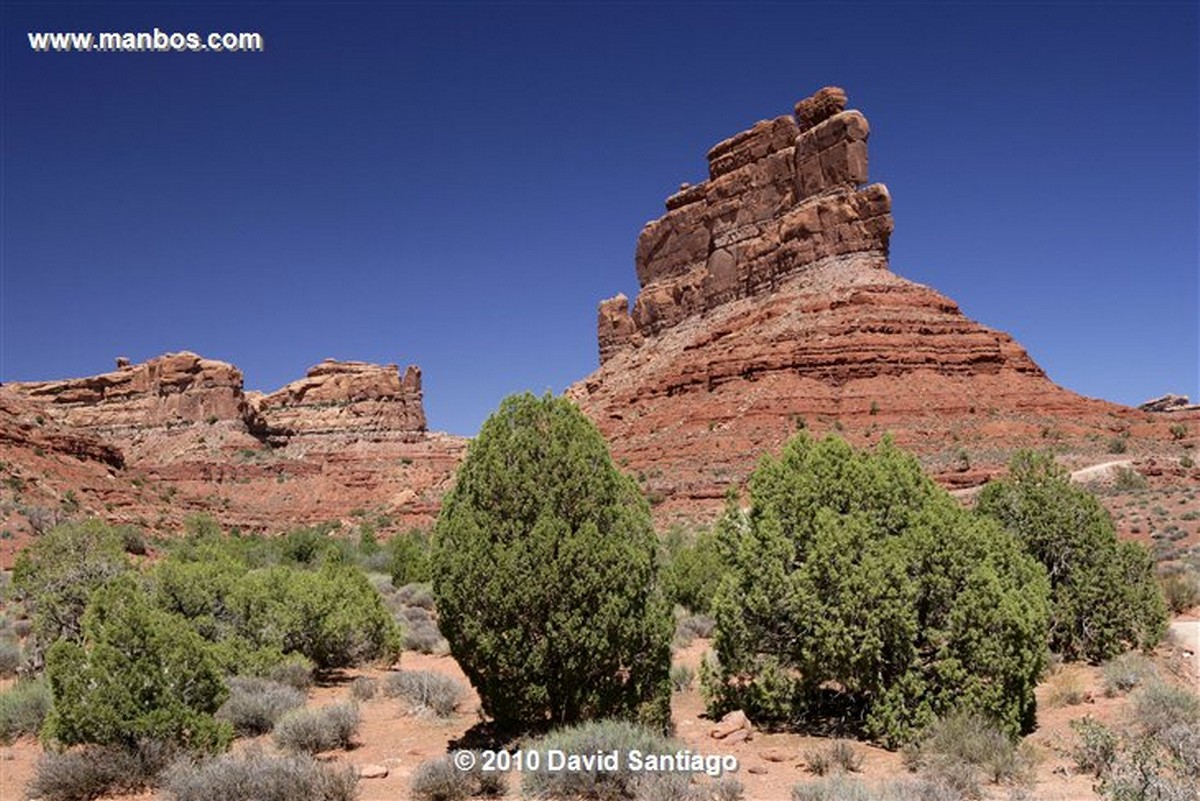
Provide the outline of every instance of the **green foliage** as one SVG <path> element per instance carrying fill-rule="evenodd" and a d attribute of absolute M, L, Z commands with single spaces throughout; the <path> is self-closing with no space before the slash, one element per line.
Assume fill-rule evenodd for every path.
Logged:
<path fill-rule="evenodd" d="M 286 565 L 251 569 L 242 541 L 218 536 L 214 539 L 198 540 L 157 565 L 149 574 L 153 597 L 160 608 L 186 619 L 194 630 L 216 646 L 214 654 L 227 671 L 267 677 L 289 654 L 301 654 L 323 669 L 348 666 L 374 660 L 392 662 L 399 651 L 401 633 L 364 573 L 351 565 L 329 560 L 314 571 Z"/>
<path fill-rule="evenodd" d="M 363 573 L 353 566 L 328 562 L 315 572 L 276 567 L 248 572 L 226 598 L 239 636 L 256 648 L 286 653 L 297 652 L 309 658 L 321 669 L 351 666 L 369 661 L 393 662 L 400 651 L 400 634 L 395 622 Z"/>
<path fill-rule="evenodd" d="M 131 569 L 125 553 L 120 532 L 98 521 L 89 521 L 84 523 L 60 525 L 47 532 L 19 554 L 14 567 L 13 586 L 24 599 L 32 613 L 33 631 L 41 647 L 47 647 L 62 638 L 78 641 L 82 634 L 82 620 L 91 595 L 105 583 Z"/>
<path fill-rule="evenodd" d="M 49 688 L 43 679 L 19 681 L 0 693 L 0 744 L 9 744 L 19 737 L 25 736 L 36 737 L 40 731 L 51 706 L 51 697 Z"/>
<path fill-rule="evenodd" d="M 1028 749 L 1016 744 L 984 716 L 958 712 L 936 721 L 924 730 L 907 757 L 910 768 L 919 768 L 925 777 L 936 784 L 956 789 L 962 797 L 980 797 L 980 785 L 985 781 L 996 783 L 1027 783 L 1034 775 L 1035 762 Z"/>
<path fill-rule="evenodd" d="M 699 532 L 689 540 L 682 531 L 674 530 L 668 537 L 666 544 L 666 561 L 662 574 L 664 592 L 669 603 L 682 606 L 694 612 L 705 613 L 710 611 L 713 597 L 724 571 L 717 543 L 716 533 L 708 530 Z"/>
<path fill-rule="evenodd" d="M 407 533 L 395 536 L 387 542 L 388 562 L 387 572 L 392 576 L 392 586 L 401 587 L 408 584 L 429 582 L 431 578 L 430 567 L 430 545 L 428 535 L 421 530 L 414 530 Z"/>
<path fill-rule="evenodd" d="M 1092 494 L 1072 484 L 1068 475 L 1049 455 L 1024 451 L 1015 456 L 1006 479 L 990 482 L 979 495 L 977 512 L 1000 521 L 1048 571 L 1051 590 L 1050 648 L 1068 659 L 1107 660 L 1132 647 L 1151 649 L 1165 635 L 1166 615 L 1163 598 L 1154 577 L 1152 560 L 1146 549 L 1135 543 L 1118 541 L 1110 516 Z"/>
<path fill-rule="evenodd" d="M 636 716 L 662 726 L 669 720 L 671 617 L 658 583 L 657 544 L 646 502 L 632 480 L 618 472 L 598 431 L 568 400 L 527 395 L 509 397 L 484 424 L 459 471 L 456 486 L 444 499 L 433 542 L 433 577 L 440 627 L 455 657 L 480 695 L 485 712 L 502 725 L 535 726 L 609 716 Z"/>
<path fill-rule="evenodd" d="M 219 668 L 203 639 L 174 616 L 157 608 L 132 577 L 123 577 L 96 591 L 84 617 L 82 642 L 59 640 L 47 654 L 46 676 L 55 702 L 45 728 L 50 737 L 64 744 L 92 744 L 134 748 L 139 741 L 152 739 L 199 751 L 219 750 L 228 744 L 232 731 L 212 717 L 227 695 Z"/>
<path fill-rule="evenodd" d="M 938 717 L 958 708 L 988 715 L 1010 736 L 1030 726 L 1035 713 L 1034 686 L 1044 664 L 1047 591 L 1044 571 L 993 522 L 973 517 L 923 474 L 918 463 L 885 440 L 874 452 L 857 452 L 836 436 L 817 442 L 802 433 L 790 441 L 779 458 L 765 457 L 750 480 L 751 509 L 745 514 L 732 502 L 719 526 L 720 554 L 729 567 L 715 598 L 717 665 L 701 669 L 711 715 L 742 707 L 754 720 L 816 719 L 835 711 L 826 704 L 830 683 L 840 686 L 838 717 L 860 721 L 868 734 L 887 743 L 901 743 Z"/>

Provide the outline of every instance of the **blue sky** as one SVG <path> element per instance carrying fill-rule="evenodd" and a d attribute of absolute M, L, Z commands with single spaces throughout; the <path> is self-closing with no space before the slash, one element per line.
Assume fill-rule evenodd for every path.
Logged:
<path fill-rule="evenodd" d="M 826 84 L 842 85 L 871 121 L 871 176 L 889 185 L 894 203 L 893 270 L 952 296 L 975 319 L 1013 333 L 1057 382 L 1084 394 L 1132 404 L 1169 390 L 1197 395 L 1200 43 L 1197 3 L 624 4 L 5 3 L 0 57 L 3 171 L 0 177 L 0 380 L 31 380 L 106 372 L 118 354 L 140 360 L 183 348 L 239 365 L 250 389 L 276 389 L 325 357 L 421 365 L 430 427 L 470 435 L 506 393 L 560 389 L 596 368 L 595 303 L 619 291 L 636 294 L 633 254 L 637 233 L 679 183 L 704 179 L 706 149 L 758 120 L 789 112 L 795 100 Z M 28 48 L 28 31 L 139 31 L 260 31 L 267 46 L 260 54 L 35 54 Z"/>

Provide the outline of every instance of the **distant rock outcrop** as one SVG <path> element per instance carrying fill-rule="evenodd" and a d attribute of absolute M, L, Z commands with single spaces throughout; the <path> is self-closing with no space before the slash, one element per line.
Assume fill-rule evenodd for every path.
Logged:
<path fill-rule="evenodd" d="M 5 384 L 0 390 L 0 452 L 8 445 L 28 457 L 31 446 L 38 453 L 52 450 L 105 465 L 107 482 L 79 484 L 75 497 L 87 510 L 114 521 L 172 528 L 190 513 L 208 512 L 229 525 L 268 530 L 345 518 L 356 512 L 382 515 L 396 526 L 429 523 L 466 445 L 462 438 L 427 431 L 419 368 L 327 360 L 310 369 L 305 377 L 267 395 L 244 391 L 242 372 L 231 365 L 186 352 L 164 355 L 136 365 L 120 358 L 116 372 L 69 380 Z M 65 466 L 53 463 L 41 475 L 49 488 Z"/>
<path fill-rule="evenodd" d="M 605 432 L 616 457 L 641 476 L 653 500 L 671 512 L 717 505 L 729 485 L 739 485 L 762 455 L 777 448 L 800 426 L 840 433 L 861 445 L 890 432 L 900 444 L 918 451 L 945 482 L 958 485 L 980 484 L 1017 446 L 1044 444 L 1045 438 L 1105 429 L 1129 409 L 1083 398 L 1055 385 L 1012 337 L 969 320 L 952 300 L 890 272 L 891 196 L 883 184 L 868 184 L 868 121 L 859 111 L 847 109 L 843 90 L 827 88 L 796 104 L 795 114 L 765 121 L 713 147 L 708 154 L 708 180 L 668 197 L 664 216 L 646 224 L 638 239 L 634 261 L 641 290 L 632 304 L 622 295 L 600 302 L 598 318 L 599 369 L 567 391 Z M 985 442 L 989 458 L 968 458 L 964 445 L 976 450 Z"/>
<path fill-rule="evenodd" d="M 1191 404 L 1188 395 L 1167 394 L 1142 403 L 1138 408 L 1143 411 L 1152 412 L 1165 412 L 1192 411 L 1200 409 L 1200 405 Z"/>

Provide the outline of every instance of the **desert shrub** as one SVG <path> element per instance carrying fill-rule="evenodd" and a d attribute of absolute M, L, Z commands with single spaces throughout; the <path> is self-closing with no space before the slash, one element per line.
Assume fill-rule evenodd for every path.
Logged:
<path fill-rule="evenodd" d="M 47 647 L 62 638 L 78 641 L 82 636 L 82 619 L 92 594 L 107 582 L 132 568 L 124 551 L 121 533 L 97 520 L 84 523 L 59 525 L 47 532 L 18 554 L 13 571 L 13 586 L 32 613 L 33 628 L 39 647 Z"/>
<path fill-rule="evenodd" d="M 1152 737 L 1160 735 L 1174 728 L 1191 726 L 1200 723 L 1200 697 L 1184 688 L 1162 681 L 1149 681 L 1131 695 L 1134 721 L 1145 734 Z"/>
<path fill-rule="evenodd" d="M 43 679 L 19 681 L 0 693 L 0 744 L 8 744 L 22 736 L 37 737 L 49 712 L 52 701 L 49 688 Z"/>
<path fill-rule="evenodd" d="M 368 579 L 373 588 L 382 595 L 390 595 L 396 592 L 397 588 L 393 584 L 392 580 L 390 576 L 382 573 L 368 572 Z"/>
<path fill-rule="evenodd" d="M 1077 670 L 1068 668 L 1060 671 L 1047 680 L 1046 705 L 1051 708 L 1056 708 L 1075 705 L 1083 703 L 1087 698 L 1083 675 Z"/>
<path fill-rule="evenodd" d="M 1172 613 L 1179 614 L 1200 604 L 1200 575 L 1188 568 L 1168 573 L 1160 578 L 1164 596 L 1168 607 Z"/>
<path fill-rule="evenodd" d="M 390 673 L 384 678 L 383 689 L 386 696 L 404 698 L 418 711 L 430 711 L 440 717 L 446 717 L 452 714 L 465 696 L 464 688 L 461 683 L 451 677 L 429 671 L 412 671 L 403 670 Z"/>
<path fill-rule="evenodd" d="M 402 606 L 411 607 L 416 607 L 431 611 L 435 610 L 435 601 L 431 587 L 428 583 L 408 583 L 400 586 L 395 595 L 396 599 Z"/>
<path fill-rule="evenodd" d="M 681 530 L 675 530 L 669 535 L 665 544 L 666 558 L 662 575 L 664 594 L 670 604 L 682 606 L 694 612 L 705 613 L 710 611 L 714 593 L 724 570 L 717 544 L 715 532 L 704 530 L 690 538 Z"/>
<path fill-rule="evenodd" d="M 431 581 L 430 548 L 429 537 L 424 531 L 414 530 L 404 534 L 395 535 L 387 544 L 386 551 L 388 556 L 387 571 L 390 575 L 394 586 L 399 587 L 410 584 L 427 582 Z"/>
<path fill-rule="evenodd" d="M 18 669 L 24 661 L 24 655 L 21 648 L 17 643 L 6 640 L 0 640 L 0 678 L 6 678 L 11 677 L 17 674 Z"/>
<path fill-rule="evenodd" d="M 351 697 L 356 701 L 366 701 L 375 697 L 378 690 L 378 684 L 374 679 L 364 676 L 358 676 L 351 682 L 350 689 Z"/>
<path fill-rule="evenodd" d="M 679 647 L 688 647 L 697 637 L 706 638 L 710 637 L 715 627 L 716 622 L 713 618 L 703 614 L 687 614 L 683 607 L 677 607 L 677 612 L 684 612 L 676 615 L 675 634 L 672 642 Z"/>
<path fill-rule="evenodd" d="M 297 755 L 267 756 L 259 750 L 250 750 L 238 755 L 225 755 L 201 762 L 181 761 L 166 772 L 164 785 L 167 795 L 173 801 L 307 801 L 353 801 L 357 796 L 357 777 L 352 767 L 339 768 L 318 763 L 310 757 Z"/>
<path fill-rule="evenodd" d="M 272 665 L 265 673 L 265 677 L 275 682 L 286 685 L 301 691 L 306 690 L 312 683 L 314 666 L 311 660 L 301 654 L 289 654 L 276 664 Z"/>
<path fill-rule="evenodd" d="M 744 786 L 740 780 L 731 776 L 721 776 L 708 783 L 697 788 L 695 792 L 698 801 L 742 801 L 745 794 Z"/>
<path fill-rule="evenodd" d="M 477 758 L 471 770 L 463 771 L 456 767 L 448 756 L 424 761 L 418 766 L 410 780 L 410 791 L 413 797 L 422 801 L 457 801 L 468 798 L 499 798 L 507 793 L 507 775 L 501 772 L 484 772 L 481 767 L 481 760 Z"/>
<path fill-rule="evenodd" d="M 634 481 L 618 472 L 596 427 L 569 400 L 528 395 L 508 397 L 483 425 L 459 470 L 456 485 L 445 497 L 435 531 L 432 557 L 434 588 L 440 628 L 454 656 L 481 697 L 483 710 L 501 726 L 539 726 L 609 716 L 635 716 L 665 726 L 669 720 L 671 616 L 658 584 L 657 547 L 647 504 Z"/>
<path fill-rule="evenodd" d="M 694 681 L 695 677 L 695 671 L 687 665 L 677 665 L 672 667 L 670 674 L 670 679 L 673 691 L 681 692 L 690 688 Z"/>
<path fill-rule="evenodd" d="M 422 762 L 414 771 L 410 780 L 410 794 L 421 801 L 461 801 L 474 795 L 474 784 L 470 773 L 458 769 L 449 757 L 444 756 Z"/>
<path fill-rule="evenodd" d="M 428 624 L 404 629 L 403 640 L 404 649 L 426 654 L 431 654 L 443 651 L 448 645 L 435 626 Z"/>
<path fill-rule="evenodd" d="M 360 722 L 357 705 L 350 703 L 342 703 L 318 709 L 297 709 L 285 714 L 275 725 L 273 737 L 279 747 L 288 751 L 315 754 L 338 748 L 348 748 L 352 743 Z"/>
<path fill-rule="evenodd" d="M 1118 737 L 1111 729 L 1089 717 L 1070 721 L 1070 725 L 1078 740 L 1069 751 L 1078 769 L 1092 774 L 1097 777 L 1103 775 L 1109 768 L 1116 757 L 1118 742 Z"/>
<path fill-rule="evenodd" d="M 1148 485 L 1147 479 L 1139 472 L 1129 467 L 1118 467 L 1115 472 L 1115 477 L 1114 486 L 1118 492 L 1130 492 L 1145 489 Z"/>
<path fill-rule="evenodd" d="M 221 673 L 204 640 L 177 617 L 158 609 L 133 578 L 127 576 L 95 591 L 83 620 L 83 642 L 60 640 L 47 653 L 46 674 L 54 701 L 45 729 L 51 738 L 67 745 L 86 744 L 132 748 L 141 740 L 154 740 L 196 750 L 222 749 L 232 736 L 229 727 L 212 717 L 228 695 Z"/>
<path fill-rule="evenodd" d="M 859 781 L 839 775 L 830 778 L 801 782 L 793 787 L 791 793 L 792 801 L 874 801 L 866 785 Z"/>
<path fill-rule="evenodd" d="M 1102 675 L 1105 695 L 1110 697 L 1127 692 L 1158 676 L 1154 662 L 1141 653 L 1131 652 L 1119 656 L 1111 660 L 1102 667 Z"/>
<path fill-rule="evenodd" d="M 1043 569 L 992 521 L 974 517 L 924 474 L 917 462 L 886 440 L 873 452 L 857 452 L 836 436 L 817 442 L 802 433 L 788 442 L 779 458 L 765 457 L 750 480 L 751 509 L 745 514 L 732 502 L 718 528 L 723 560 L 729 567 L 715 597 L 717 669 L 701 671 L 711 715 L 741 708 L 757 721 L 815 719 L 832 714 L 823 688 L 834 682 L 842 687 L 837 717 L 862 719 L 866 733 L 890 744 L 902 743 L 937 717 L 957 708 L 988 714 L 1012 736 L 1034 722 L 1034 687 L 1044 665 L 1047 588 Z"/>
<path fill-rule="evenodd" d="M 807 752 L 805 758 L 808 770 L 816 775 L 821 776 L 834 772 L 856 772 L 860 770 L 863 758 L 856 752 L 851 744 L 844 740 L 837 740 L 827 746 Z"/>
<path fill-rule="evenodd" d="M 13 634 L 18 638 L 23 639 L 29 636 L 33 629 L 33 624 L 31 620 L 27 618 L 20 618 L 13 622 L 12 627 Z"/>
<path fill-rule="evenodd" d="M 305 699 L 304 694 L 289 686 L 265 679 L 252 677 L 233 677 L 228 682 L 229 696 L 217 713 L 216 718 L 230 722 L 237 734 L 245 736 L 254 736 L 270 732 L 276 723 L 286 712 L 304 705 Z"/>
<path fill-rule="evenodd" d="M 1130 648 L 1151 648 L 1161 640 L 1167 627 L 1163 597 L 1154 578 L 1152 558 L 1140 544 L 1118 541 L 1110 515 L 1092 494 L 1072 484 L 1066 471 L 1056 464 L 1052 456 L 1024 451 L 1013 458 L 1008 478 L 988 483 L 978 497 L 977 512 L 1000 521 L 1046 567 L 1051 588 L 1050 648 L 1069 659 L 1104 661 Z"/>
<path fill-rule="evenodd" d="M 50 751 L 42 755 L 37 764 L 34 776 L 26 789 L 28 797 L 52 801 L 89 801 L 106 795 L 136 793 L 155 784 L 158 774 L 168 765 L 171 750 L 156 743 L 148 743 L 136 748 L 101 747 L 91 746 L 59 752 Z"/>
<path fill-rule="evenodd" d="M 550 799 L 624 799 L 645 798 L 684 799 L 690 777 L 684 773 L 646 771 L 634 772 L 623 757 L 618 760 L 616 770 L 606 770 L 598 767 L 580 770 L 551 770 L 544 759 L 537 769 L 523 771 L 522 792 L 527 796 Z M 644 754 L 670 754 L 680 749 L 680 744 L 644 726 L 621 720 L 590 721 L 550 733 L 530 743 L 529 747 L 544 755 L 553 749 L 569 754 L 595 754 L 615 751 L 624 756 L 636 749 Z"/>
<path fill-rule="evenodd" d="M 226 600 L 238 634 L 257 648 L 271 648 L 285 654 L 295 652 L 310 658 L 319 669 L 351 666 L 374 660 L 392 663 L 400 651 L 400 632 L 378 594 L 372 588 L 364 575 L 356 567 L 330 562 L 315 572 L 278 567 L 248 572 L 232 589 Z"/>
<path fill-rule="evenodd" d="M 1200 787 L 1200 697 L 1183 688 L 1167 684 L 1158 679 L 1148 679 L 1132 695 L 1132 713 L 1129 725 L 1113 731 L 1088 719 L 1071 724 L 1080 738 L 1072 754 L 1077 764 L 1098 777 L 1097 787 L 1103 797 L 1112 801 L 1196 801 L 1196 788 Z"/>
<path fill-rule="evenodd" d="M 1032 778 L 1035 762 L 1032 753 L 1024 747 L 1016 745 L 1007 734 L 992 722 L 978 714 L 956 712 L 936 721 L 925 730 L 914 744 L 916 753 L 904 759 L 911 769 L 918 767 L 932 784 L 951 789 L 965 798 L 980 797 L 982 781 L 1013 784 L 1027 782 Z"/>

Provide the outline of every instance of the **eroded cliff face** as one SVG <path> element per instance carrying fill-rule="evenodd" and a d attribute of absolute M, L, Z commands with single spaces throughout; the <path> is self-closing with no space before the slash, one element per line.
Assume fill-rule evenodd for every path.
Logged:
<path fill-rule="evenodd" d="M 70 491 L 70 505 L 107 519 L 169 530 L 180 526 L 186 515 L 206 511 L 231 527 L 275 531 L 296 525 L 344 519 L 361 510 L 389 517 L 396 528 L 429 523 L 464 451 L 465 439 L 427 431 L 419 368 L 327 360 L 311 368 L 305 377 L 267 395 L 245 391 L 242 373 L 231 365 L 186 352 L 165 355 L 136 365 L 119 359 L 117 371 L 90 377 L 47 382 L 11 383 L 0 388 L 0 454 L 24 494 L 24 507 L 58 511 Z"/>
<path fill-rule="evenodd" d="M 1012 337 L 969 320 L 952 300 L 890 272 L 888 245 L 893 226 L 890 195 L 885 185 L 868 183 L 868 121 L 859 111 L 848 109 L 842 89 L 827 88 L 796 104 L 794 114 L 763 122 L 713 147 L 708 154 L 709 180 L 668 197 L 664 216 L 647 224 L 638 239 L 634 262 L 641 289 L 632 304 L 622 295 L 600 302 L 598 318 L 599 369 L 567 391 L 605 432 L 616 458 L 641 476 L 662 517 L 717 507 L 728 486 L 740 486 L 763 453 L 774 451 L 801 425 L 821 434 L 832 430 L 859 444 L 875 442 L 888 432 L 903 446 L 917 451 L 946 484 L 969 485 L 986 480 L 1018 446 L 1046 446 L 1046 439 L 1129 429 L 1131 410 L 1081 397 L 1055 385 Z"/>

